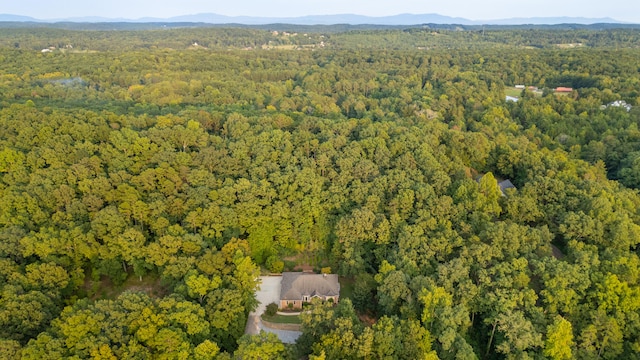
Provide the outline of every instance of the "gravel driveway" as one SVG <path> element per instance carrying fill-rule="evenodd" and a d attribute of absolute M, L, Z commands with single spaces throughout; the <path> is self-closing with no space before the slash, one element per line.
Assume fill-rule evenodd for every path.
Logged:
<path fill-rule="evenodd" d="M 260 288 L 256 293 L 256 296 L 259 304 L 256 310 L 249 315 L 245 331 L 246 334 L 258 334 L 262 330 L 276 334 L 283 343 L 294 343 L 301 334 L 301 332 L 295 331 L 278 330 L 265 327 L 262 323 L 260 317 L 265 310 L 267 305 L 273 302 L 277 304 L 279 303 L 282 276 L 260 276 L 261 281 Z"/>

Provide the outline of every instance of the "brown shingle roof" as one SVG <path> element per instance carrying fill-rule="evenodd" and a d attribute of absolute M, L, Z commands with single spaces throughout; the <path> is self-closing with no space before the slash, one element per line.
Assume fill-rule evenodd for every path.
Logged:
<path fill-rule="evenodd" d="M 310 297 L 317 296 L 338 296 L 340 292 L 340 285 L 338 281 L 338 275 L 334 274 L 312 274 L 296 272 L 283 272 L 281 286 L 281 300 L 301 300 L 305 295 Z"/>

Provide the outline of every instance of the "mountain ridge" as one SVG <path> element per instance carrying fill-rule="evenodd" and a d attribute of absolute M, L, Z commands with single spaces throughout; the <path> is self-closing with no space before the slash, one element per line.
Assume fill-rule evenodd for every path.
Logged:
<path fill-rule="evenodd" d="M 53 19 L 39 19 L 27 16 L 8 14 L 0 14 L 0 22 L 36 22 L 45 23 L 68 22 L 93 23 L 125 22 L 138 23 L 164 22 L 168 23 L 183 22 L 218 24 L 266 25 L 276 23 L 298 25 L 331 25 L 340 24 L 361 25 L 365 24 L 374 25 L 396 25 L 437 24 L 484 25 L 522 25 L 587 24 L 608 23 L 624 24 L 626 23 L 609 17 L 599 18 L 573 17 L 532 17 L 524 18 L 520 17 L 490 20 L 472 20 L 460 17 L 453 17 L 434 13 L 422 14 L 411 14 L 407 13 L 394 15 L 377 17 L 353 14 L 317 15 L 310 15 L 295 17 L 264 17 L 242 16 L 229 16 L 213 13 L 199 13 L 197 14 L 182 15 L 166 18 L 144 17 L 136 19 L 118 18 L 111 18 L 96 16 L 77 17 Z"/>

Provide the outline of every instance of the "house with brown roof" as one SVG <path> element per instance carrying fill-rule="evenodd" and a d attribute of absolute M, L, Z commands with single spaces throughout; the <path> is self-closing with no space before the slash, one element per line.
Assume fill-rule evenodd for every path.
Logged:
<path fill-rule="evenodd" d="M 298 272 L 283 272 L 282 275 L 280 299 L 280 308 L 288 308 L 301 309 L 304 302 L 310 302 L 313 298 L 318 298 L 324 301 L 331 301 L 338 303 L 340 292 L 340 286 L 337 274 L 313 274 Z"/>

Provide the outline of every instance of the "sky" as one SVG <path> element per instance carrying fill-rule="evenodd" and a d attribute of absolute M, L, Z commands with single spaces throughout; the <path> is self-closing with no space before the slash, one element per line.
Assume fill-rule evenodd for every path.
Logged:
<path fill-rule="evenodd" d="M 432 13 L 475 20 L 486 20 L 519 17 L 553 17 L 564 16 L 597 18 L 608 17 L 627 22 L 640 23 L 640 0 L 634 0 L 489 0 L 301 0 L 0 0 L 0 13 L 29 16 L 41 19 L 50 19 L 91 16 L 134 19 L 145 17 L 154 17 L 165 18 L 175 16 L 202 13 L 214 13 L 231 16 L 291 17 L 309 15 L 343 14 L 347 13 L 372 16 L 382 16 L 406 13 L 423 14 Z"/>

